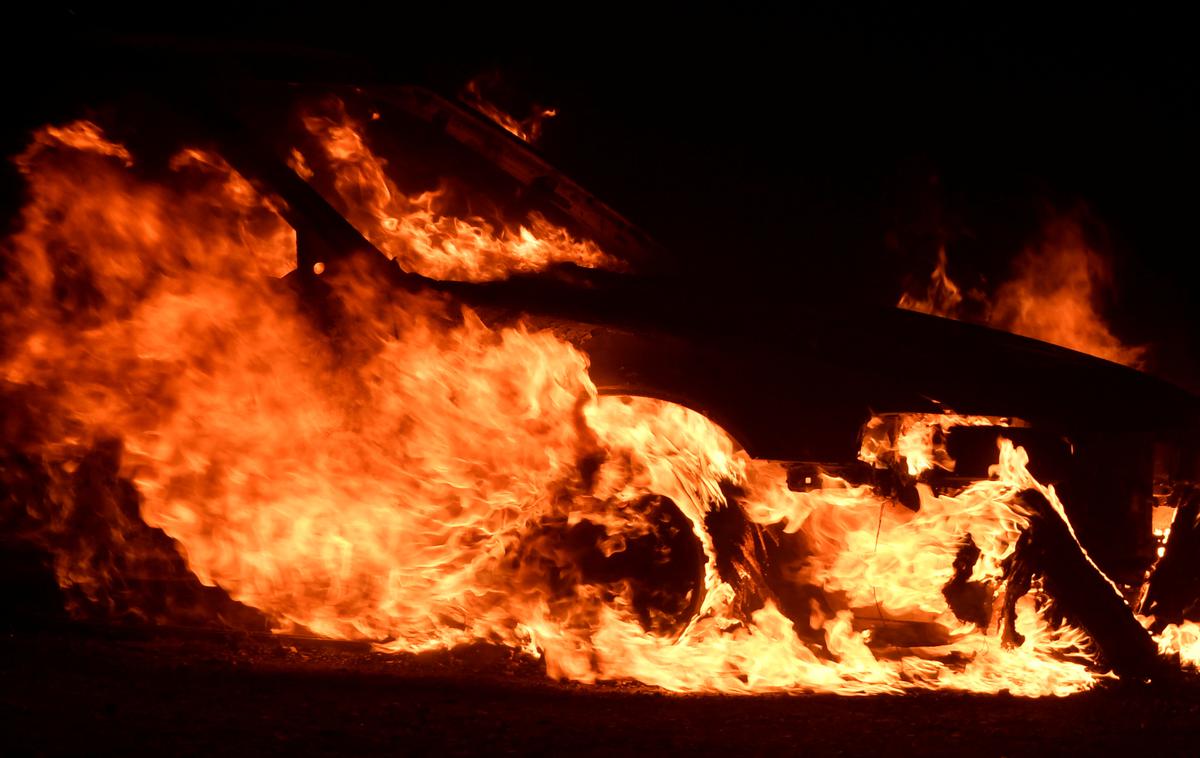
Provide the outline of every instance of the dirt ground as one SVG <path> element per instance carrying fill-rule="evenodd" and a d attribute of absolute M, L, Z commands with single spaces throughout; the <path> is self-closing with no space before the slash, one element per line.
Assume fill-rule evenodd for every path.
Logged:
<path fill-rule="evenodd" d="M 681 753 L 863 755 L 940 755 L 1119 754 L 1196 755 L 1200 745 L 1200 682 L 1189 680 L 1156 687 L 1109 686 L 1071 698 L 1038 700 L 943 693 L 847 698 L 819 695 L 763 696 L 680 696 L 622 683 L 594 686 L 556 683 L 545 678 L 538 662 L 498 649 L 482 647 L 422 656 L 382 656 L 360 646 L 255 635 L 61 625 L 33 630 L 6 630 L 0 644 L 0 751 L 6 755 L 119 754 L 417 754 L 530 753 L 552 754 Z"/>

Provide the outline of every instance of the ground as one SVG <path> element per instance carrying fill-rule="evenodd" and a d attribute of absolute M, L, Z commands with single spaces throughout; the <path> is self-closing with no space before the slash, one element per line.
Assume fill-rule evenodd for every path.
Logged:
<path fill-rule="evenodd" d="M 671 695 L 633 684 L 581 685 L 550 682 L 535 661 L 497 649 L 478 648 L 420 656 L 382 656 L 359 646 L 280 638 L 187 631 L 137 630 L 68 625 L 32 630 L 7 630 L 0 646 L 0 750 L 7 755 L 107 753 L 117 754 L 382 753 L 396 754 L 541 753 L 565 754 L 668 753 L 1011 755 L 1052 753 L 1195 755 L 1200 744 L 1200 684 L 1190 681 L 1159 687 L 1110 686 L 1065 699 L 1032 699 L 940 693 L 850 698 L 820 695 L 716 696 Z"/>

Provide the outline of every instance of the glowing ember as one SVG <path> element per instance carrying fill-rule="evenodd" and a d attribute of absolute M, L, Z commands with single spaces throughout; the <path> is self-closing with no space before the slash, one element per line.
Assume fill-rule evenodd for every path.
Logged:
<path fill-rule="evenodd" d="M 782 465 L 750 459 L 727 434 L 696 412 L 656 399 L 597 396 L 584 353 L 550 333 L 521 326 L 497 329 L 439 296 L 388 292 L 352 261 L 323 273 L 337 327 L 323 333 L 278 277 L 295 266 L 295 237 L 272 206 L 216 156 L 187 149 L 170 162 L 179 179 L 167 185 L 135 178 L 129 152 L 86 122 L 40 132 L 18 162 L 30 185 L 22 229 L 6 247 L 1 374 L 7 391 L 30 397 L 28 429 L 6 441 L 42 463 L 50 482 L 63 482 L 87 451 L 111 437 L 124 441 L 119 474 L 137 485 L 142 520 L 172 536 L 198 579 L 269 615 L 279 629 L 374 642 L 383 650 L 412 652 L 482 640 L 543 655 L 549 675 L 581 681 L 628 678 L 676 691 L 756 692 L 793 689 L 865 694 L 927 687 L 1062 696 L 1097 682 L 1087 640 L 1077 629 L 1051 624 L 1036 586 L 1016 603 L 1020 645 L 1002 645 L 998 623 L 1005 563 L 1028 520 L 1018 493 L 1035 488 L 1063 513 L 1054 491 L 1031 478 L 1024 450 L 1002 440 L 990 478 L 940 495 L 919 483 L 920 507 L 915 513 L 869 487 L 826 476 L 809 492 L 790 491 Z M 350 121 L 309 116 L 303 124 L 321 143 L 351 221 L 404 266 L 434 276 L 484 280 L 564 261 L 597 266 L 608 260 L 598 248 L 537 221 L 513 233 L 482 221 L 441 214 L 436 193 L 410 199 L 399 193 Z M 893 435 L 867 433 L 860 457 L 869 462 L 901 461 L 913 478 L 935 466 L 952 467 L 940 439 L 955 424 L 1001 424 L 996 418 L 923 415 L 900 418 Z M 734 514 L 754 533 L 769 534 L 796 557 L 773 583 L 722 568 L 722 545 L 709 520 Z M 98 597 L 119 568 L 66 551 L 57 559 L 58 581 Z M 36 514 L 52 532 L 79 503 L 53 494 Z M 621 562 L 639 555 L 667 581 L 652 585 Z M 957 578 L 971 599 L 951 601 L 947 588 Z M 807 589 L 800 609 L 788 591 Z"/>

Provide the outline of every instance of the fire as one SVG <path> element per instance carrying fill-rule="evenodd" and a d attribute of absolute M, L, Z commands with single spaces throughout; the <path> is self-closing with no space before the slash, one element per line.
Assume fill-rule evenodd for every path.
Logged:
<path fill-rule="evenodd" d="M 1192 621 L 1185 621 L 1180 624 L 1169 624 L 1156 637 L 1160 652 L 1165 655 L 1177 655 L 1183 665 L 1195 669 L 1200 667 L 1200 625 Z"/>
<path fill-rule="evenodd" d="M 897 305 L 901 308 L 918 312 L 950 318 L 959 318 L 964 296 L 958 285 L 949 277 L 947 269 L 948 263 L 945 247 L 939 247 L 937 263 L 931 275 L 927 291 L 924 297 L 903 293 Z"/>
<path fill-rule="evenodd" d="M 949 471 L 954 471 L 954 462 L 949 456 L 942 442 L 951 428 L 958 426 L 1010 426 L 1010 421 L 1001 418 L 984 416 L 965 416 L 957 414 L 905 414 L 900 417 L 887 419 L 877 416 L 872 418 L 864 428 L 863 442 L 859 455 L 859 459 L 878 468 L 900 465 L 912 478 L 937 467 Z"/>
<path fill-rule="evenodd" d="M 519 120 L 490 101 L 484 96 L 478 79 L 472 79 L 464 88 L 462 96 L 464 101 L 509 133 L 527 143 L 535 143 L 541 137 L 542 125 L 545 120 L 557 116 L 556 109 L 539 106 L 535 106 L 531 115 L 523 120 Z"/>
<path fill-rule="evenodd" d="M 89 122 L 40 131 L 18 162 L 30 186 L 21 229 L 6 246 L 1 367 L 5 396 L 21 399 L 30 423 L 7 427 L 5 444 L 34 463 L 48 483 L 44 503 L 18 503 L 45 535 L 66 529 L 87 495 L 64 496 L 81 459 L 117 438 L 119 478 L 136 485 L 135 516 L 172 537 L 195 578 L 266 614 L 276 629 L 373 642 L 383 650 L 411 653 L 481 640 L 541 655 L 550 676 L 584 682 L 627 678 L 675 691 L 757 692 L 805 690 L 860 694 L 934 688 L 1060 696 L 1091 687 L 1099 678 L 1085 634 L 1052 621 L 1037 586 L 1015 603 L 1020 644 L 1003 644 L 999 633 L 1005 566 L 1028 519 L 1017 495 L 1037 489 L 1063 514 L 1053 489 L 1033 480 L 1024 450 L 1002 440 L 990 478 L 937 494 L 918 478 L 934 466 L 953 468 L 942 439 L 955 424 L 1008 424 L 1002 419 L 940 415 L 901 417 L 889 437 L 880 418 L 869 423 L 860 457 L 877 465 L 898 462 L 916 482 L 921 505 L 914 513 L 872 487 L 827 476 L 810 492 L 791 491 L 782 464 L 751 459 L 724 431 L 697 412 L 657 399 L 599 395 L 588 374 L 588 356 L 556 335 L 517 323 L 499 328 L 441 296 L 386 291 L 355 261 L 320 271 L 337 323 L 322 331 L 282 276 L 295 266 L 295 239 L 277 209 L 217 156 L 188 148 L 171 160 L 168 181 L 141 177 L 132 156 Z M 608 261 L 596 246 L 536 221 L 515 233 L 480 219 L 444 215 L 437 192 L 409 198 L 398 191 L 353 122 L 309 115 L 303 123 L 323 148 L 297 165 L 329 164 L 350 219 L 405 266 L 432 276 L 485 280 L 562 261 L 598 266 Z M 118 555 L 54 541 L 59 582 L 99 599 L 122 575 L 129 523 L 100 519 Z M 759 551 L 769 543 L 789 555 L 772 575 Z M 722 518 L 740 526 L 740 542 L 711 526 Z"/>
<path fill-rule="evenodd" d="M 1039 247 L 1026 250 L 1016 263 L 1016 276 L 998 289 L 992 315 L 993 324 L 1015 333 L 1030 336 L 1113 361 L 1136 367 L 1141 365 L 1145 351 L 1144 347 L 1126 346 L 1114 335 L 1096 309 L 1096 301 L 1102 291 L 1111 286 L 1111 268 L 1107 261 L 1087 245 L 1077 225 L 1061 222 L 1053 228 Z"/>
<path fill-rule="evenodd" d="M 1022 252 L 1015 262 L 1013 277 L 998 287 L 991 298 L 975 290 L 966 293 L 948 276 L 946 250 L 941 249 L 925 296 L 902 295 L 897 307 L 950 318 L 965 319 L 964 302 L 969 299 L 982 303 L 986 322 L 989 326 L 1041 340 L 1137 368 L 1142 367 L 1146 347 L 1126 345 L 1113 333 L 1098 309 L 1098 300 L 1112 285 L 1112 273 L 1109 261 L 1088 245 L 1078 224 L 1068 220 L 1061 220 L 1049 226 L 1043 240 Z"/>
<path fill-rule="evenodd" d="M 321 111 L 302 116 L 303 126 L 314 139 L 311 156 L 295 148 L 289 161 L 298 174 L 307 179 L 331 177 L 331 198 L 345 215 L 377 248 L 398 261 L 404 269 L 442 280 L 483 281 L 543 270 L 552 264 L 568 262 L 586 268 L 621 269 L 621 262 L 602 252 L 592 241 L 578 240 L 534 211 L 526 223 L 511 228 L 494 224 L 478 216 L 462 217 L 448 214 L 443 208 L 452 202 L 453 191 L 447 186 L 406 196 L 386 173 L 387 163 L 370 149 L 363 138 L 363 128 L 348 115 L 341 101 L 334 101 Z"/>

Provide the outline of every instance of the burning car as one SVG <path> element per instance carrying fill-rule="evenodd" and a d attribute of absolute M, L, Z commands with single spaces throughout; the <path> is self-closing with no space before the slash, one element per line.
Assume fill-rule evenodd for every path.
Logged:
<path fill-rule="evenodd" d="M 28 185 L 19 228 L 5 246 L 2 361 L 5 404 L 4 529 L 43 550 L 74 611 L 282 630 L 417 652 L 482 640 L 542 656 L 549 675 L 583 682 L 627 678 L 678 691 L 814 690 L 855 693 L 941 688 L 1034 695 L 1079 692 L 1110 672 L 1145 680 L 1167 670 L 1159 651 L 1181 653 L 1189 597 L 1185 565 L 1145 582 L 1163 550 L 1153 534 L 1155 509 L 1195 508 L 1181 484 L 1195 479 L 1195 398 L 1141 372 L 1023 337 L 900 309 L 811 307 L 801 299 L 725 308 L 721 290 L 672 273 L 669 257 L 646 234 L 543 161 L 515 131 L 422 88 L 248 85 L 203 92 L 170 90 L 39 129 L 16 161 Z M 1157 643 L 1130 607 L 1155 613 Z"/>

